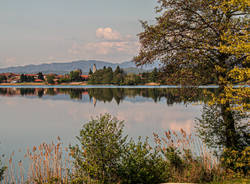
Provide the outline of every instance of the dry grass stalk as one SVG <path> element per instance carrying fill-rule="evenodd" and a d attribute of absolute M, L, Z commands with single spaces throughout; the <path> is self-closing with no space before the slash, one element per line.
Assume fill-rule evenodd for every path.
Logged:
<path fill-rule="evenodd" d="M 158 149 L 162 150 L 163 154 L 167 152 L 167 148 L 171 147 L 177 150 L 181 153 L 180 157 L 181 156 L 187 166 L 183 168 L 181 172 L 177 169 L 172 169 L 173 180 L 180 182 L 195 182 L 199 181 L 201 173 L 205 173 L 212 176 L 216 171 L 219 176 L 220 170 L 218 164 L 219 163 L 217 159 L 209 150 L 203 142 L 197 137 L 193 135 L 188 133 L 182 129 L 178 132 L 169 130 L 165 132 L 165 137 L 161 137 L 154 133 L 154 137 L 155 141 L 158 146 Z M 211 176 L 206 176 L 209 177 Z"/>
<path fill-rule="evenodd" d="M 9 160 L 8 167 L 7 171 L 3 180 L 0 184 L 6 184 L 11 183 L 15 184 L 34 183 L 69 183 L 69 179 L 68 172 L 71 165 L 70 162 L 70 158 L 67 147 L 64 151 L 62 145 L 58 137 L 58 141 L 55 145 L 54 143 L 48 144 L 44 143 L 38 146 L 39 147 L 34 146 L 31 152 L 29 147 L 25 156 L 28 160 L 29 168 L 27 173 L 24 172 L 24 168 L 22 162 L 23 161 L 19 161 L 17 166 L 13 161 L 14 152 L 11 156 Z M 17 167 L 19 168 L 15 168 L 15 164 Z"/>

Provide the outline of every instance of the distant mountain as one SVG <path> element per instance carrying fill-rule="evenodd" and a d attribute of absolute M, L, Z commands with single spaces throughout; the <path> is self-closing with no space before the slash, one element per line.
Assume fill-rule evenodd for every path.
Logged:
<path fill-rule="evenodd" d="M 83 74 L 88 74 L 90 68 L 92 68 L 94 64 L 96 65 L 97 69 L 100 69 L 104 67 L 104 66 L 109 67 L 110 67 L 114 70 L 117 66 L 120 66 L 120 68 L 124 69 L 125 72 L 132 73 L 137 73 L 145 71 L 151 70 L 155 67 L 157 67 L 157 64 L 140 67 L 136 67 L 136 66 L 133 62 L 129 61 L 121 63 L 113 63 L 102 61 L 92 60 L 88 60 L 86 61 L 82 60 L 80 61 L 76 61 L 65 63 L 53 63 L 49 64 L 29 65 L 12 67 L 4 68 L 0 68 L 0 73 L 15 73 L 19 74 L 24 73 L 36 73 L 41 72 L 45 74 L 51 73 L 60 74 L 64 74 L 68 73 L 73 70 L 80 69 L 82 70 Z"/>

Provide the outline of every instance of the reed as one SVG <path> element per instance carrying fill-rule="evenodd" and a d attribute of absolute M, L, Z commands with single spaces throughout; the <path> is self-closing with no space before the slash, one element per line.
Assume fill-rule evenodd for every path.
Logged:
<path fill-rule="evenodd" d="M 165 157 L 166 161 L 169 163 L 170 171 L 170 181 L 177 182 L 191 182 L 210 181 L 219 179 L 222 175 L 222 171 L 218 160 L 201 140 L 196 136 L 192 134 L 188 134 L 187 132 L 182 129 L 178 132 L 171 130 L 166 131 L 164 137 L 159 137 L 159 135 L 154 133 L 154 139 L 157 145 L 157 147 L 162 153 Z"/>
<path fill-rule="evenodd" d="M 63 149 L 62 144 L 59 137 L 57 143 L 53 143 L 49 144 L 43 143 L 38 146 L 39 147 L 34 146 L 31 150 L 28 148 L 24 156 L 25 159 L 28 159 L 27 164 L 28 162 L 28 170 L 25 171 L 22 161 L 19 161 L 17 165 L 13 162 L 14 152 L 11 154 L 8 164 L 8 168 L 4 177 L 1 184 L 6 184 L 10 183 L 17 184 L 38 183 L 36 184 L 45 183 L 69 183 L 69 173 L 71 166 L 70 157 L 69 152 L 67 148 Z"/>
<path fill-rule="evenodd" d="M 221 177 L 221 168 L 218 161 L 215 156 L 214 157 L 204 143 L 194 135 L 188 133 L 181 129 L 179 132 L 171 131 L 170 130 L 165 133 L 164 137 L 160 137 L 156 134 L 154 134 L 154 138 L 157 145 L 156 149 L 161 151 L 163 159 L 168 166 L 166 172 L 169 172 L 169 182 L 195 182 L 195 183 L 207 181 L 214 181 L 216 177 Z M 28 165 L 27 169 L 23 166 L 23 162 L 19 160 L 18 164 L 13 161 L 15 155 L 14 151 L 11 155 L 8 161 L 8 168 L 3 179 L 0 183 L 5 184 L 13 183 L 14 184 L 25 184 L 29 183 L 36 184 L 49 183 L 57 184 L 61 183 L 65 184 L 73 182 L 72 177 L 77 176 L 77 167 L 71 162 L 72 154 L 68 147 L 64 148 L 59 137 L 56 143 L 49 144 L 43 143 L 41 145 L 32 147 L 32 149 L 28 148 L 24 157 L 27 161 Z M 173 161 L 177 163 L 172 165 L 173 158 L 178 158 L 180 162 Z M 90 183 L 96 182 L 89 179 L 85 182 Z"/>

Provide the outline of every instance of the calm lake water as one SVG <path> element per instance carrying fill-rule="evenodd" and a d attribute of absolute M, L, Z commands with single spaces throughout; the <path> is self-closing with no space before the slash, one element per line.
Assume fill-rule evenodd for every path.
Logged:
<path fill-rule="evenodd" d="M 195 119 L 200 117 L 202 104 L 204 100 L 203 93 L 203 88 L 197 89 L 172 87 L 168 88 L 113 88 L 107 88 L 92 88 L 91 86 L 88 88 L 43 88 L 26 88 L 0 88 L 0 111 L 1 115 L 0 126 L 0 154 L 10 155 L 12 151 L 16 151 L 16 159 L 22 159 L 26 148 L 38 145 L 44 142 L 49 143 L 56 140 L 58 136 L 62 139 L 64 146 L 75 143 L 78 134 L 83 124 L 89 121 L 91 117 L 106 113 L 109 113 L 115 116 L 120 120 L 125 120 L 125 133 L 136 139 L 139 136 L 145 137 L 147 136 L 153 140 L 153 132 L 163 135 L 164 131 L 169 129 L 179 131 L 181 128 L 188 132 L 194 132 Z M 207 89 L 211 91 L 217 89 Z M 22 152 L 17 151 L 21 148 Z"/>

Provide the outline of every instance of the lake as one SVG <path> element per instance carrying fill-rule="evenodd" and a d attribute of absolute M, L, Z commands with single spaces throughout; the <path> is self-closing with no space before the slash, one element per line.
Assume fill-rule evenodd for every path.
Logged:
<path fill-rule="evenodd" d="M 53 87 L 47 88 L 43 86 L 38 88 L 18 86 L 9 88 L 3 87 L 0 88 L 0 110 L 1 114 L 0 129 L 0 154 L 10 155 L 15 150 L 15 160 L 21 160 L 27 147 L 36 146 L 44 142 L 49 143 L 56 140 L 59 135 L 65 147 L 76 142 L 76 138 L 83 124 L 89 121 L 91 118 L 104 113 L 109 113 L 119 119 L 125 121 L 125 129 L 124 133 L 135 139 L 139 136 L 145 137 L 149 136 L 151 144 L 153 141 L 153 133 L 157 133 L 164 136 L 164 132 L 170 129 L 178 132 L 181 128 L 189 133 L 194 132 L 195 120 L 201 116 L 202 103 L 206 100 L 202 93 L 205 87 L 197 88 L 182 88 L 173 86 L 167 87 L 146 87 L 142 88 L 124 87 L 114 87 L 102 86 L 96 87 L 90 86 L 78 88 L 80 87 Z M 212 88 L 206 90 L 217 90 Z"/>

